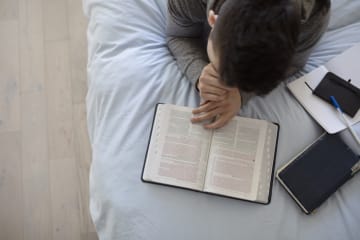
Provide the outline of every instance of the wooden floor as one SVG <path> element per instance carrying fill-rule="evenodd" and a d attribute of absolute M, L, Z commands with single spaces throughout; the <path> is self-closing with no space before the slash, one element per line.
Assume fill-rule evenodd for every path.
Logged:
<path fill-rule="evenodd" d="M 58 240 L 98 239 L 89 216 L 88 174 L 91 157 L 86 125 L 85 108 L 86 82 L 86 27 L 87 21 L 82 12 L 82 0 L 0 0 L 0 240 Z"/>

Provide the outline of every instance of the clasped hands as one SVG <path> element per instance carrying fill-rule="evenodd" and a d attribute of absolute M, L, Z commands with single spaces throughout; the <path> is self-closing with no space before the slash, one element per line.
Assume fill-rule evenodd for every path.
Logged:
<path fill-rule="evenodd" d="M 192 123 L 197 123 L 206 121 L 211 123 L 205 123 L 204 126 L 207 129 L 217 129 L 222 127 L 226 125 L 239 111 L 241 107 L 241 96 L 238 88 L 233 88 L 227 87 L 220 81 L 220 77 L 213 64 L 209 63 L 203 70 L 198 82 L 197 86 L 199 90 L 201 99 L 201 103 L 199 107 L 193 110 L 194 115 L 191 119 Z"/>

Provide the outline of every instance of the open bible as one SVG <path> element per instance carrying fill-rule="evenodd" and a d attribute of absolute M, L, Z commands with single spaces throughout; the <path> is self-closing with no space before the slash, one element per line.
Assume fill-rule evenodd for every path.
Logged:
<path fill-rule="evenodd" d="M 207 130 L 200 124 L 192 124 L 190 120 L 192 113 L 192 108 L 167 104 L 157 104 L 154 120 L 142 175 L 143 181 L 188 189 L 228 197 L 266 204 L 270 202 L 279 127 L 275 124 L 267 121 L 240 117 L 234 117 L 224 128 L 213 130 Z"/>

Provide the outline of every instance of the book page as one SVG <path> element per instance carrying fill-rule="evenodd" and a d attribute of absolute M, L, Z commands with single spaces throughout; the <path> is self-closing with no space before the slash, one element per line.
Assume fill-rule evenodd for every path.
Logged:
<path fill-rule="evenodd" d="M 191 108 L 177 106 L 165 104 L 160 104 L 158 107 L 148 152 L 144 174 L 144 180 L 193 189 L 199 190 L 203 189 L 208 156 L 212 131 L 205 130 L 201 124 L 192 124 L 190 120 L 192 115 Z"/>
<path fill-rule="evenodd" d="M 208 171 L 206 179 L 205 191 L 211 192 L 232 197 L 256 201 L 258 193 L 260 179 L 261 167 L 264 155 L 266 140 L 268 123 L 266 121 L 251 119 L 237 117 L 223 128 L 214 132 L 209 156 Z"/>

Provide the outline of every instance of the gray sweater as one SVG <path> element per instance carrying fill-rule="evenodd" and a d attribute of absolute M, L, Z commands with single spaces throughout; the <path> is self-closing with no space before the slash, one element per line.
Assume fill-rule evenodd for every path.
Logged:
<path fill-rule="evenodd" d="M 195 85 L 200 76 L 203 69 L 209 62 L 206 51 L 207 37 L 210 31 L 207 21 L 207 15 L 214 4 L 215 0 L 169 0 L 168 5 L 168 20 L 167 25 L 168 47 L 176 59 L 180 69 L 191 82 Z M 301 31 L 295 56 L 290 67 L 287 71 L 288 76 L 296 72 L 304 66 L 314 46 L 319 40 L 327 28 L 329 20 L 329 9 L 320 9 L 315 7 L 316 1 L 331 1 L 329 0 L 291 0 L 297 3 L 301 12 Z M 241 92 L 243 103 L 244 105 L 253 94 L 251 93 Z"/>

